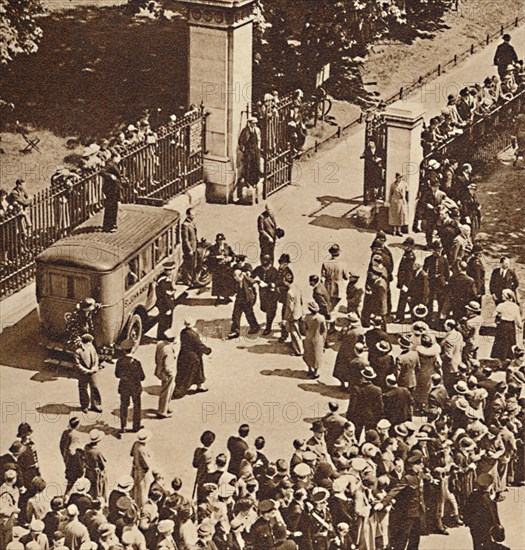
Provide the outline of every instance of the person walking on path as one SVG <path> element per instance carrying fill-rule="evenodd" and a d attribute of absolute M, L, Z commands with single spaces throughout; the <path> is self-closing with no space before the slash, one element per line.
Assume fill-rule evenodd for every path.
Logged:
<path fill-rule="evenodd" d="M 318 304 L 313 301 L 308 304 L 309 313 L 305 317 L 305 321 L 306 331 L 304 343 L 304 353 L 303 358 L 308 368 L 308 376 L 315 379 L 319 378 L 318 372 L 322 364 L 327 331 L 327 324 L 325 319 L 320 313 Z"/>
<path fill-rule="evenodd" d="M 120 348 L 123 352 L 124 356 L 118 359 L 116 365 L 115 376 L 119 379 L 118 392 L 120 395 L 120 410 L 121 434 L 126 432 L 127 421 L 128 417 L 128 408 L 131 400 L 133 403 L 133 418 L 132 431 L 137 432 L 142 428 L 141 423 L 141 405 L 142 381 L 146 378 L 141 363 L 131 355 L 135 342 L 130 339 L 126 339 L 120 344 Z"/>
<path fill-rule="evenodd" d="M 182 271 L 182 282 L 190 287 L 194 286 L 195 280 L 196 254 L 198 241 L 197 234 L 197 230 L 194 219 L 194 213 L 192 208 L 188 208 L 186 212 L 186 218 L 181 225 L 181 238 L 183 258 Z"/>
<path fill-rule="evenodd" d="M 166 418 L 172 415 L 170 404 L 175 389 L 176 361 L 175 349 L 176 339 L 174 329 L 168 329 L 164 334 L 165 339 L 158 342 L 155 355 L 155 376 L 161 381 L 161 385 L 157 415 L 160 418 Z"/>
<path fill-rule="evenodd" d="M 229 339 L 235 339 L 240 335 L 242 314 L 244 313 L 249 324 L 250 328 L 247 334 L 256 334 L 260 331 L 260 326 L 257 320 L 253 309 L 256 299 L 256 294 L 255 287 L 256 281 L 249 272 L 245 272 L 240 269 L 235 269 L 233 274 L 236 287 L 236 297 L 232 314 L 232 319 L 231 330 L 228 336 Z"/>
<path fill-rule="evenodd" d="M 266 320 L 265 329 L 262 335 L 270 335 L 272 332 L 272 326 L 277 312 L 278 302 L 278 297 L 277 284 L 279 276 L 279 271 L 272 265 L 272 259 L 270 255 L 263 255 L 261 258 L 261 265 L 255 268 L 252 275 L 259 285 L 260 308 L 262 312 L 266 314 Z"/>
<path fill-rule="evenodd" d="M 180 334 L 180 350 L 177 359 L 177 372 L 175 382 L 175 397 L 178 398 L 185 396 L 192 385 L 197 385 L 196 392 L 207 392 L 208 388 L 202 388 L 206 379 L 204 372 L 203 355 L 210 355 L 213 351 L 202 342 L 200 337 L 195 328 L 195 321 L 187 318 L 184 322 L 184 327 Z"/>
<path fill-rule="evenodd" d="M 395 235 L 402 236 L 402 228 L 408 224 L 408 186 L 406 181 L 400 173 L 396 173 L 395 180 L 390 187 L 388 200 L 389 206 L 389 224 L 392 228 L 392 234 Z"/>
<path fill-rule="evenodd" d="M 502 38 L 503 42 L 496 49 L 493 65 L 497 66 L 499 76 L 502 81 L 506 74 L 508 66 L 518 62 L 518 57 L 514 47 L 510 43 L 512 37 L 508 34 L 504 34 Z"/>
<path fill-rule="evenodd" d="M 78 374 L 78 384 L 80 405 L 83 412 L 87 413 L 88 409 L 99 413 L 102 412 L 101 403 L 101 396 L 98 384 L 99 362 L 98 354 L 93 343 L 94 338 L 91 334 L 87 333 L 81 336 L 81 342 L 75 353 L 75 363 Z"/>

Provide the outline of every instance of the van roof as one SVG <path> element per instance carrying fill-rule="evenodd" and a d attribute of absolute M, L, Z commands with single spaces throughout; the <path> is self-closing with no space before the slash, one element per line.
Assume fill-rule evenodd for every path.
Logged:
<path fill-rule="evenodd" d="M 76 228 L 71 235 L 57 241 L 44 251 L 36 258 L 36 262 L 42 264 L 51 264 L 89 269 L 93 271 L 102 272 L 111 271 L 134 254 L 151 240 L 176 223 L 181 215 L 176 211 L 160 207 L 131 204 L 119 204 L 118 227 L 115 233 L 102 232 L 103 211 L 96 214 Z"/>

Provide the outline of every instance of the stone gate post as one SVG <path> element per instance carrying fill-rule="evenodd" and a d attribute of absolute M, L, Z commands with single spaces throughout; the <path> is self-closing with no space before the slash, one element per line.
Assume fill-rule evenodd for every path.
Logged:
<path fill-rule="evenodd" d="M 254 0 L 182 0 L 186 7 L 190 26 L 189 65 L 189 102 L 199 105 L 202 101 L 210 115 L 207 122 L 207 152 L 204 163 L 207 200 L 213 202 L 227 202 L 231 199 L 237 175 L 236 170 L 237 141 L 241 129 L 246 123 L 246 106 L 252 102 L 252 42 L 253 36 Z"/>
<path fill-rule="evenodd" d="M 386 199 L 388 200 L 390 186 L 394 180 L 396 172 L 404 175 L 408 183 L 409 191 L 409 227 L 411 227 L 414 219 L 417 193 L 419 188 L 420 166 L 423 159 L 423 150 L 421 144 L 421 135 L 423 124 L 423 118 L 426 112 L 420 104 L 401 101 L 397 101 L 386 109 L 384 115 L 387 127 L 386 144 Z"/>

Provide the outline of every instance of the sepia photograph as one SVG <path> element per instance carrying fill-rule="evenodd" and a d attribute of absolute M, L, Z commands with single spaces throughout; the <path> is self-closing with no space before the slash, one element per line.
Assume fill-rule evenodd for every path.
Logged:
<path fill-rule="evenodd" d="M 0 550 L 525 550 L 525 0 L 0 0 Z"/>

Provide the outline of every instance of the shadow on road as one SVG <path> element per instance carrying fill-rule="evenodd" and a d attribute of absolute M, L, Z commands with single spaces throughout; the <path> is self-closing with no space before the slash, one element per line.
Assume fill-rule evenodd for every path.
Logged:
<path fill-rule="evenodd" d="M 318 382 L 317 383 L 299 384 L 298 387 L 303 390 L 308 392 L 317 393 L 322 396 L 331 398 L 344 400 L 349 398 L 348 392 L 342 390 L 340 386 L 333 386 Z"/>
<path fill-rule="evenodd" d="M 266 370 L 261 370 L 261 374 L 265 376 L 275 376 L 291 378 L 304 380 L 308 379 L 307 370 L 301 371 L 289 369 L 282 369 Z"/>

